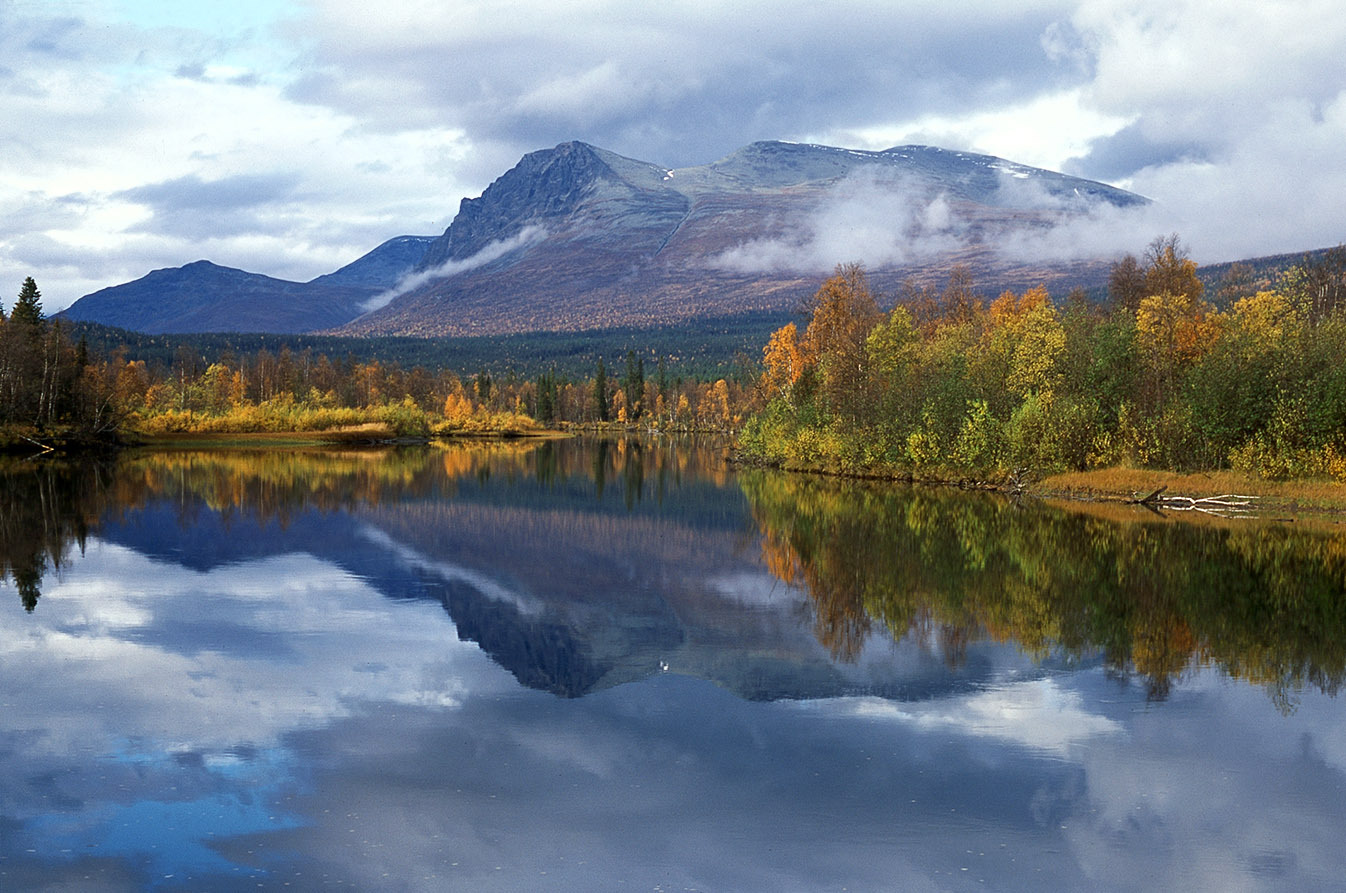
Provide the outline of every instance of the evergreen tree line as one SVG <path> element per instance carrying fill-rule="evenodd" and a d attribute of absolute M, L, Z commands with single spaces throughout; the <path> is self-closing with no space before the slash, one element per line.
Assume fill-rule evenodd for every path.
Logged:
<path fill-rule="evenodd" d="M 747 455 L 778 464 L 857 471 L 878 468 L 933 476 L 984 477 L 1026 468 L 1041 472 L 1124 465 L 1181 470 L 1231 467 L 1269 477 L 1346 476 L 1346 259 L 1346 249 L 1338 248 L 1288 269 L 1270 282 L 1229 282 L 1211 301 L 1177 235 L 1154 239 L 1141 260 L 1129 255 L 1113 265 L 1106 302 L 1090 304 L 1078 291 L 1059 304 L 1041 287 L 987 301 L 977 294 L 967 270 L 955 270 L 942 294 L 909 289 L 889 312 L 882 312 L 859 265 L 839 266 L 811 300 L 805 332 L 792 323 L 774 332 L 764 350 L 759 395 L 764 406 L 746 426 L 742 444 Z"/>
<path fill-rule="evenodd" d="M 63 327 L 46 319 L 41 305 L 41 293 L 32 277 L 24 279 L 16 301 L 7 315 L 0 305 L 0 427 L 10 431 L 48 432 L 65 431 L 83 434 L 97 434 L 112 430 L 115 420 L 108 395 L 100 386 L 100 369 L 90 362 L 85 343 L 72 344 Z"/>
<path fill-rule="evenodd" d="M 209 362 L 186 342 L 179 345 L 170 363 L 157 365 L 129 359 L 118 349 L 106 357 L 92 358 L 83 341 L 73 346 L 60 322 L 45 319 L 36 283 L 28 277 L 9 316 L 0 308 L 0 425 L 12 436 L 22 430 L 45 438 L 59 432 L 110 436 L 122 433 L 293 431 L 378 423 L 398 434 L 507 433 L 544 425 L 610 424 L 686 430 L 731 428 L 740 421 L 744 387 L 721 378 L 711 381 L 669 377 L 664 359 L 658 360 L 657 375 L 646 380 L 644 359 L 628 349 L 624 374 L 612 382 L 600 357 L 591 379 L 568 377 L 553 367 L 532 379 L 510 374 L 497 378 L 485 369 L 466 379 L 445 368 L 436 370 L 350 356 L 336 360 L 310 349 L 259 350 L 243 357 L 224 350 Z"/>

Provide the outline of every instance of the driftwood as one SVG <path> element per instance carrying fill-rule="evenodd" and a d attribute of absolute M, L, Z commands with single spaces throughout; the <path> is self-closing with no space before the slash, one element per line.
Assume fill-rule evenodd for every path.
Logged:
<path fill-rule="evenodd" d="M 1017 467 L 1005 478 L 1004 489 L 1013 496 L 1022 496 L 1027 488 L 1034 481 L 1035 476 L 1031 469 L 1024 467 Z"/>
<path fill-rule="evenodd" d="M 1250 517 L 1252 512 L 1246 510 L 1254 508 L 1253 502 L 1260 497 L 1235 494 L 1225 494 L 1209 497 L 1197 497 L 1165 495 L 1167 484 L 1143 496 L 1127 500 L 1128 504 L 1136 504 L 1157 510 L 1162 508 L 1177 511 L 1196 511 L 1226 517 Z"/>
<path fill-rule="evenodd" d="M 56 452 L 54 447 L 21 434 L 19 436 L 24 440 L 29 442 L 40 448 L 41 452 L 34 454 L 33 458 L 47 453 Z"/>

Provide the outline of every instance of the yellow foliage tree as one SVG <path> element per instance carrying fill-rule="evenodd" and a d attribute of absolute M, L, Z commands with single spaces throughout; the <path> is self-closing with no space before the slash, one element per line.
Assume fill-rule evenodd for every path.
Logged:
<path fill-rule="evenodd" d="M 1186 294 L 1164 292 L 1143 297 L 1136 314 L 1136 344 L 1143 361 L 1147 377 L 1146 395 L 1151 410 L 1161 407 L 1173 392 L 1178 372 L 1193 365 L 1213 346 L 1220 333 L 1220 318 L 1209 305 Z"/>
<path fill-rule="evenodd" d="M 1286 295 L 1278 291 L 1260 291 L 1255 294 L 1237 301 L 1232 309 L 1230 319 L 1231 326 L 1252 337 L 1255 343 L 1270 347 L 1280 342 L 1285 336 L 1297 333 L 1306 320 L 1300 307 Z"/>
<path fill-rule="evenodd" d="M 1058 386 L 1062 377 L 1061 364 L 1066 344 L 1065 330 L 1045 288 L 1038 285 L 1019 295 L 1007 290 L 989 306 L 986 316 L 987 325 L 977 349 L 974 365 L 978 379 L 998 412 L 1007 411 L 1007 402 L 1011 396 L 1022 398 L 1033 392 L 1049 397 Z"/>
<path fill-rule="evenodd" d="M 822 376 L 822 391 L 833 412 L 856 413 L 864 403 L 868 373 L 865 351 L 867 337 L 871 330 L 882 318 L 862 267 L 856 263 L 837 266 L 835 274 L 822 284 L 811 300 L 812 316 L 805 333 L 803 349 L 808 359 L 815 359 Z"/>
<path fill-rule="evenodd" d="M 446 420 L 452 422 L 463 422 L 472 416 L 473 412 L 472 403 L 459 391 L 446 396 L 443 408 L 443 415 Z"/>
<path fill-rule="evenodd" d="M 805 359 L 799 342 L 797 326 L 792 322 L 773 332 L 763 352 L 763 362 L 765 369 L 763 377 L 763 387 L 767 400 L 781 394 L 791 401 L 793 387 L 803 373 Z"/>

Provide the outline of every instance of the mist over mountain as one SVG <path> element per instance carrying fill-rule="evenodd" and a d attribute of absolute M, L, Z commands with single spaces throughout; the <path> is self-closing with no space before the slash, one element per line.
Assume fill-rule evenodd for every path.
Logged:
<path fill-rule="evenodd" d="M 1102 281 L 1113 255 L 1133 245 L 1112 235 L 1111 224 L 1146 208 L 1149 200 L 1114 187 L 989 156 L 909 145 L 878 152 L 779 142 L 757 142 L 711 164 L 676 169 L 628 158 L 585 143 L 569 142 L 526 155 L 476 198 L 463 199 L 450 227 L 439 237 L 398 237 L 337 272 L 300 285 L 201 264 L 161 272 L 81 298 L 64 315 L 149 332 L 222 331 L 298 332 L 324 330 L 342 334 L 443 336 L 676 324 L 687 320 L 794 309 L 839 262 L 863 262 L 877 288 L 891 292 L 912 276 L 936 285 L 954 264 L 966 264 L 985 289 Z"/>
<path fill-rule="evenodd" d="M 921 146 L 907 146 L 874 152 L 778 142 L 756 142 L 712 164 L 677 170 L 628 158 L 583 143 L 572 142 L 529 154 L 474 199 L 465 199 L 449 229 L 433 243 L 404 287 L 384 295 L 385 305 L 339 329 L 350 334 L 456 335 L 678 323 L 687 319 L 793 308 L 840 262 L 862 261 L 879 287 L 894 290 L 910 275 L 936 276 L 960 262 L 993 287 L 1029 285 L 1074 277 L 1100 281 L 1116 249 L 1064 259 L 1055 245 L 1044 262 L 1032 253 L 1035 240 L 1046 244 L 1062 227 L 1144 208 L 1148 200 L 1113 187 L 992 157 Z"/>

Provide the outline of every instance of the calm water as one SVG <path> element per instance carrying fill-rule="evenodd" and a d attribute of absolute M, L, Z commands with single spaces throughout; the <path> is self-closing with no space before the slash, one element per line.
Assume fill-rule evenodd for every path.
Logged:
<path fill-rule="evenodd" d="M 1181 522 L 1131 510 L 1086 510 L 727 469 L 718 446 L 628 441 L 367 452 L 161 452 L 76 468 L 15 464 L 0 486 L 0 889 L 741 890 L 1343 889 L 1346 878 L 1346 703 L 1334 696 L 1346 672 L 1346 532 L 1337 526 L 1252 520 Z"/>

